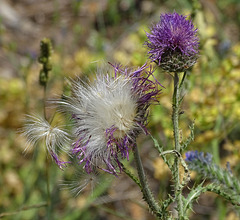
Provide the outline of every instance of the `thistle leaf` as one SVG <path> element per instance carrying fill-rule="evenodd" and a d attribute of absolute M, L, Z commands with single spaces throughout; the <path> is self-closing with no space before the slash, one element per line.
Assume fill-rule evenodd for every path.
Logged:
<path fill-rule="evenodd" d="M 194 129 L 195 121 L 193 121 L 191 125 L 189 127 L 190 131 L 190 135 L 188 137 L 184 142 L 182 145 L 182 151 L 184 151 L 194 139 Z"/>

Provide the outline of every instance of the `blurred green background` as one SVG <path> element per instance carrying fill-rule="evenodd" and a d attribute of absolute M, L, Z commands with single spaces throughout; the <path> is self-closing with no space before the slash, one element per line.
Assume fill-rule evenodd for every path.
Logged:
<path fill-rule="evenodd" d="M 174 0 L 81 0 L 38 0 L 0 0 L 0 168 L 0 213 L 20 211 L 14 215 L 2 217 L 2 219 L 24 220 L 33 219 L 47 219 L 45 206 L 19 212 L 27 206 L 42 204 L 46 201 L 45 152 L 40 146 L 24 154 L 26 140 L 18 133 L 23 124 L 24 114 L 42 114 L 42 104 L 43 90 L 38 83 L 40 66 L 37 61 L 40 40 L 44 37 L 50 38 L 53 43 L 54 53 L 52 57 L 53 69 L 50 75 L 47 90 L 48 99 L 59 97 L 68 87 L 68 79 L 78 76 L 93 78 L 98 66 L 108 62 L 119 62 L 124 65 L 135 66 L 143 65 L 147 58 L 147 49 L 142 46 L 146 38 L 145 33 L 151 24 L 158 21 L 161 13 L 176 12 L 192 16 L 194 24 L 198 28 L 201 41 L 200 58 L 188 77 L 185 99 L 182 108 L 181 125 L 183 140 L 189 133 L 188 127 L 195 118 L 195 140 L 190 149 L 213 153 L 215 162 L 224 167 L 228 160 L 234 173 L 239 176 L 240 172 L 240 19 L 240 2 L 236 0 Z M 71 194 L 69 189 L 61 189 L 61 180 L 71 180 L 75 176 L 73 167 L 62 173 L 53 163 L 50 168 L 52 205 L 49 219 L 80 220 L 116 220 L 121 219 L 144 220 L 153 219 L 147 208 L 137 187 L 123 174 L 116 178 L 101 173 L 93 189 L 89 186 L 77 197 Z M 160 105 L 151 108 L 148 128 L 161 142 L 166 149 L 172 149 L 171 103 L 172 79 L 170 75 L 158 70 L 155 73 L 157 78 L 165 87 L 159 101 Z M 171 192 L 171 177 L 168 169 L 159 158 L 150 138 L 143 135 L 138 138 L 139 145 L 151 187 L 158 198 L 163 199 Z M 222 219 L 233 220 L 238 218 L 230 204 L 212 194 L 204 193 L 195 205 L 190 219 Z M 48 116 L 54 111 L 48 108 Z M 131 161 L 124 163 L 130 168 Z"/>

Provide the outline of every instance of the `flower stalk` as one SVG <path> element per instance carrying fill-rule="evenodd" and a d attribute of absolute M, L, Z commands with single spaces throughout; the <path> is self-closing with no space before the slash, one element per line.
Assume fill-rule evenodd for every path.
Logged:
<path fill-rule="evenodd" d="M 174 147 L 176 151 L 180 153 L 181 151 L 181 147 L 179 139 L 179 93 L 179 78 L 178 73 L 174 73 L 174 90 L 172 98 L 172 110 L 173 108 L 172 117 L 173 126 L 174 142 Z M 173 171 L 175 186 L 175 194 L 177 203 L 178 217 L 179 219 L 183 219 L 183 206 L 180 177 L 179 169 L 180 161 L 179 157 L 176 156 L 175 158 L 174 165 L 174 173 Z"/>
<path fill-rule="evenodd" d="M 137 146 L 136 145 L 133 152 L 138 173 L 139 179 L 141 185 L 141 189 L 143 194 L 144 199 L 147 203 L 152 212 L 160 219 L 162 218 L 161 210 L 158 204 L 155 200 L 151 191 L 149 188 L 147 181 L 147 180 L 143 167 L 142 163 Z"/>
<path fill-rule="evenodd" d="M 48 154 L 46 157 L 46 169 L 45 167 L 46 171 L 45 172 L 46 176 L 46 180 L 47 196 L 47 201 L 46 205 L 47 203 L 46 209 L 47 207 L 47 215 L 49 220 L 50 216 L 50 210 L 51 204 L 50 189 L 50 183 L 49 178 L 50 174 L 49 172 L 50 164 Z"/>

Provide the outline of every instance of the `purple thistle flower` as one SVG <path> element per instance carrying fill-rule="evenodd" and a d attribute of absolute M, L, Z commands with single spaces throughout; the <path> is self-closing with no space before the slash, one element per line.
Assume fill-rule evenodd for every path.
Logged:
<path fill-rule="evenodd" d="M 199 49 L 198 51 L 199 43 L 199 39 L 197 35 L 197 30 L 194 26 L 190 20 L 186 20 L 186 16 L 180 15 L 175 12 L 174 13 L 164 14 L 160 16 L 160 21 L 155 25 L 151 29 L 151 33 L 146 33 L 148 40 L 145 44 L 149 49 L 148 53 L 151 60 L 157 63 L 160 67 L 169 72 L 180 72 L 184 71 L 194 65 L 198 57 Z"/>
<path fill-rule="evenodd" d="M 82 83 L 82 81 L 73 83 L 72 97 L 67 97 L 58 103 L 63 106 L 63 111 L 71 114 L 74 122 L 76 140 L 72 145 L 72 153 L 77 156 L 80 164 L 84 164 L 85 171 L 89 173 L 93 172 L 96 167 L 115 175 L 122 170 L 122 166 L 120 162 L 120 158 L 129 158 L 129 152 L 135 144 L 136 137 L 142 132 L 146 133 L 148 110 L 149 104 L 157 102 L 157 97 L 161 91 L 158 87 L 159 82 L 149 79 L 153 72 L 152 68 L 145 65 L 136 70 L 132 70 L 116 65 L 111 64 L 114 69 L 110 70 L 108 74 L 98 74 L 96 80 L 91 84 Z"/>

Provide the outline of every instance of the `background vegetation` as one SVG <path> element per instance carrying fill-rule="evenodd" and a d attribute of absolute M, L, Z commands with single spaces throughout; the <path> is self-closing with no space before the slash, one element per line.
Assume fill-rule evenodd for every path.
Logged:
<path fill-rule="evenodd" d="M 54 53 L 52 57 L 53 69 L 50 75 L 47 91 L 48 98 L 54 98 L 69 90 L 69 79 L 77 76 L 93 78 L 98 65 L 108 62 L 119 62 L 124 65 L 139 66 L 147 60 L 146 49 L 142 45 L 146 39 L 145 32 L 149 30 L 149 24 L 158 21 L 161 13 L 176 12 L 192 16 L 194 24 L 198 27 L 201 41 L 201 56 L 192 71 L 186 86 L 186 95 L 183 105 L 184 113 L 181 117 L 182 136 L 186 138 L 189 124 L 195 119 L 195 140 L 190 149 L 213 153 L 215 162 L 224 167 L 229 160 L 234 173 L 239 176 L 240 172 L 240 58 L 240 2 L 236 0 L 180 0 L 151 0 L 51 0 L 0 0 L 0 168 L 0 213 L 19 211 L 16 215 L 7 216 L 2 219 L 46 219 L 46 207 L 34 208 L 24 211 L 20 211 L 31 205 L 40 205 L 46 201 L 45 162 L 46 153 L 40 146 L 24 155 L 23 152 L 26 146 L 26 140 L 17 132 L 23 125 L 24 114 L 33 113 L 42 114 L 42 103 L 43 91 L 38 82 L 40 66 L 37 61 L 40 40 L 44 37 L 49 37 L 53 43 Z M 95 187 L 89 186 L 76 198 L 68 189 L 61 189 L 61 181 L 71 181 L 74 177 L 73 169 L 69 169 L 65 172 L 60 171 L 54 163 L 50 167 L 52 200 L 53 204 L 50 219 L 74 220 L 125 219 L 139 220 L 152 219 L 138 190 L 124 174 L 116 178 L 102 174 L 95 182 Z M 171 148 L 172 142 L 171 107 L 171 75 L 157 70 L 156 77 L 165 87 L 160 99 L 160 105 L 152 107 L 149 122 L 149 129 L 153 135 L 157 136 L 166 149 Z M 171 177 L 169 171 L 157 154 L 149 137 L 141 135 L 138 140 L 151 187 L 162 200 L 167 193 L 171 193 Z M 194 206 L 194 212 L 191 219 L 222 219 L 233 220 L 238 218 L 232 207 L 221 198 L 205 193 Z M 48 109 L 49 118 L 54 109 Z M 197 177 L 192 172 L 192 178 L 199 181 Z"/>

